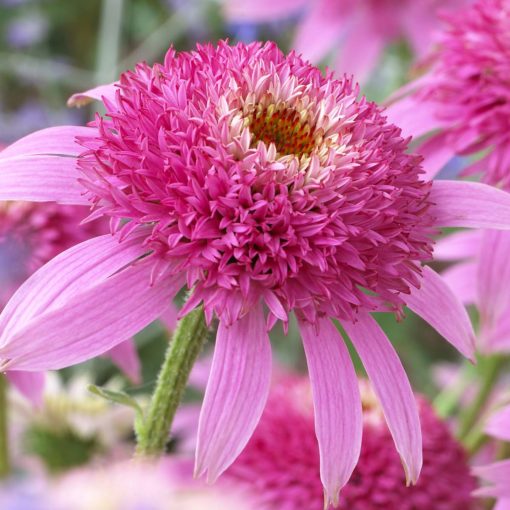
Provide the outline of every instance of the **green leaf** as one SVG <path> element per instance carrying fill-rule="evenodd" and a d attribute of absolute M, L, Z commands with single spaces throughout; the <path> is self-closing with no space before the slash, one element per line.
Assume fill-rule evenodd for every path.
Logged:
<path fill-rule="evenodd" d="M 89 385 L 88 390 L 92 393 L 101 397 L 111 402 L 116 403 L 130 407 L 134 409 L 138 414 L 142 415 L 143 413 L 142 409 L 136 400 L 132 397 L 126 393 L 121 391 L 115 391 L 94 385 Z"/>

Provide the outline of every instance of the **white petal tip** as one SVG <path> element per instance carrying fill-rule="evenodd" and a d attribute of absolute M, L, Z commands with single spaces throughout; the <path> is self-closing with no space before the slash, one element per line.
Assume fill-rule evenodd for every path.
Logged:
<path fill-rule="evenodd" d="M 336 509 L 339 505 L 339 503 L 340 489 L 334 489 L 334 490 L 330 492 L 325 489 L 324 494 L 324 510 L 327 510 L 332 507 Z"/>

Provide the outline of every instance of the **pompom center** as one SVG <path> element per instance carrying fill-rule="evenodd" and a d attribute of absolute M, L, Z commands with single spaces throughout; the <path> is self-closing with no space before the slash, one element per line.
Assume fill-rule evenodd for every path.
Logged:
<path fill-rule="evenodd" d="M 315 128 L 308 119 L 306 109 L 301 113 L 294 108 L 289 106 L 283 102 L 275 104 L 264 105 L 259 102 L 245 119 L 252 135 L 252 145 L 256 147 L 259 141 L 268 145 L 273 143 L 279 155 L 309 156 L 317 145 Z"/>

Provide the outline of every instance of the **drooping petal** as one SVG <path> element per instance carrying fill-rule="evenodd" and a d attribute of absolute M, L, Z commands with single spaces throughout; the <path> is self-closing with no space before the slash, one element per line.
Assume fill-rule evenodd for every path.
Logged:
<path fill-rule="evenodd" d="M 58 155 L 77 156 L 84 152 L 84 148 L 76 142 L 76 136 L 90 136 L 97 131 L 93 128 L 80 126 L 57 126 L 40 130 L 30 134 L 20 139 L 4 149 L 0 154 L 0 159 L 33 155 Z"/>
<path fill-rule="evenodd" d="M 35 371 L 61 368 L 72 365 L 102 354 L 127 338 L 135 334 L 162 314 L 183 283 L 181 275 L 159 280 L 151 285 L 150 278 L 153 266 L 151 260 L 145 260 L 127 268 L 83 291 L 72 295 L 68 300 L 33 318 L 30 322 L 13 333 L 0 350 L 0 357 L 10 361 L 5 365 L 9 368 Z"/>
<path fill-rule="evenodd" d="M 361 446 L 362 422 L 361 403 L 357 378 L 349 353 L 339 332 L 329 319 L 321 319 L 315 326 L 307 322 L 300 322 L 300 328 L 308 365 L 313 397 L 316 435 L 319 443 L 321 479 L 325 489 L 326 501 L 334 505 L 338 503 L 339 491 L 348 481 L 358 461 Z"/>
<path fill-rule="evenodd" d="M 482 237 L 482 232 L 477 230 L 471 231 L 459 231 L 445 237 L 436 242 L 434 246 L 434 260 L 449 261 L 458 260 L 476 257 L 478 256 L 480 249 Z"/>
<path fill-rule="evenodd" d="M 259 304 L 227 328 L 221 321 L 218 330 L 210 377 L 207 385 L 199 421 L 195 474 L 199 476 L 207 472 L 207 479 L 212 482 L 234 461 L 248 441 L 260 418 L 268 396 L 271 374 L 271 349 L 261 305 Z"/>
<path fill-rule="evenodd" d="M 481 341 L 484 353 L 510 353 L 510 309 L 504 313 L 493 327 L 487 332 L 485 332 Z"/>
<path fill-rule="evenodd" d="M 81 107 L 86 105 L 95 100 L 99 101 L 103 101 L 103 97 L 110 101 L 115 99 L 116 92 L 118 89 L 117 82 L 104 85 L 101 85 L 83 92 L 73 94 L 67 101 L 67 107 Z"/>
<path fill-rule="evenodd" d="M 489 419 L 485 428 L 485 432 L 490 435 L 504 441 L 510 441 L 510 406 L 506 406 L 491 416 L 491 418 Z"/>
<path fill-rule="evenodd" d="M 440 276 L 429 267 L 424 267 L 421 287 L 417 289 L 413 287 L 410 294 L 404 298 L 408 307 L 432 326 L 449 342 L 465 356 L 469 359 L 474 360 L 475 342 L 475 336 L 470 319 L 464 306 Z"/>
<path fill-rule="evenodd" d="M 485 231 L 481 241 L 480 256 L 478 266 L 478 301 L 482 324 L 486 331 L 491 329 L 502 314 L 507 309 L 510 304 L 510 289 L 508 283 L 510 280 L 510 265 L 509 261 L 510 251 L 510 232 L 492 231 Z"/>
<path fill-rule="evenodd" d="M 437 180 L 433 182 L 430 196 L 431 206 L 429 210 L 433 216 L 435 226 L 442 227 L 461 227 L 506 230 L 510 230 L 510 194 L 494 187 L 477 182 Z"/>
<path fill-rule="evenodd" d="M 477 262 L 466 262 L 462 263 L 456 264 L 441 273 L 441 277 L 446 284 L 455 294 L 460 301 L 466 306 L 472 304 L 476 304 L 478 295 L 477 290 Z"/>
<path fill-rule="evenodd" d="M 31 401 L 34 406 L 39 407 L 42 405 L 43 399 L 43 395 L 45 384 L 45 372 L 39 372 L 13 371 L 7 371 L 6 374 L 8 380 L 21 394 Z"/>
<path fill-rule="evenodd" d="M 45 202 L 52 201 L 69 204 L 80 205 L 88 205 L 89 203 L 84 194 L 86 190 L 78 181 L 80 176 L 77 166 L 77 159 L 73 157 L 65 157 L 50 155 L 30 155 L 26 156 L 18 156 L 7 158 L 0 158 L 0 200 L 20 200 L 36 202 Z"/>
<path fill-rule="evenodd" d="M 130 378 L 133 383 L 137 384 L 141 382 L 141 369 L 140 360 L 137 352 L 136 345 L 133 338 L 131 338 L 123 342 L 122 342 L 115 346 L 106 353 L 117 366 Z"/>
<path fill-rule="evenodd" d="M 0 314 L 0 346 L 5 345 L 9 338 L 40 314 L 53 310 L 61 306 L 74 296 L 94 286 L 146 253 L 146 249 L 142 246 L 141 237 L 146 232 L 142 229 L 120 243 L 118 236 L 104 235 L 88 240 L 73 247 L 60 254 L 38 270 L 17 290 Z"/>
<path fill-rule="evenodd" d="M 422 439 L 419 415 L 417 405 L 407 376 L 397 354 L 385 334 L 375 320 L 366 312 L 360 311 L 356 322 L 341 321 L 343 326 L 349 336 L 361 359 L 381 405 L 389 428 L 402 461 L 408 483 L 415 483 L 419 476 L 422 465 Z"/>

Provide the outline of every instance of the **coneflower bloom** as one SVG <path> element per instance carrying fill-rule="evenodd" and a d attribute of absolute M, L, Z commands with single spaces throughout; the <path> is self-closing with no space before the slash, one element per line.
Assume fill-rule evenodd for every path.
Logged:
<path fill-rule="evenodd" d="M 16 202 L 0 202 L 0 310 L 4 306 L 17 288 L 34 272 L 58 254 L 75 245 L 106 231 L 97 221 L 83 225 L 79 224 L 87 215 L 87 208 L 82 206 L 60 205 L 53 203 Z M 36 403 L 40 403 L 44 382 L 44 375 L 38 372 L 10 371 L 6 373 L 11 382 L 26 396 Z M 132 341 L 128 340 L 112 349 L 110 353 L 112 358 L 132 379 L 137 380 L 139 376 L 139 363 Z"/>
<path fill-rule="evenodd" d="M 475 305 L 479 312 L 479 329 L 477 335 L 477 346 L 480 352 L 487 354 L 502 352 L 510 353 L 510 290 L 507 285 L 510 278 L 510 261 L 508 257 L 510 250 L 510 232 L 490 231 L 470 231 L 458 232 L 445 237 L 436 244 L 434 254 L 436 260 L 456 262 L 443 272 L 442 276 L 451 288 L 465 305 Z"/>
<path fill-rule="evenodd" d="M 467 510 L 478 508 L 471 494 L 475 487 L 466 456 L 461 446 L 423 398 L 419 398 L 419 411 L 423 433 L 423 467 L 420 479 L 415 486 L 406 487 L 399 457 L 394 449 L 391 436 L 375 398 L 365 381 L 360 381 L 364 413 L 362 446 L 360 458 L 352 476 L 341 492 L 339 509 L 356 509 L 379 510 L 411 508 L 415 510 Z M 252 437 L 239 457 L 225 473 L 225 477 L 252 491 L 260 510 L 324 510 L 322 487 L 319 476 L 319 455 L 314 431 L 312 401 L 308 382 L 297 376 L 287 376 L 275 384 L 271 391 L 264 413 Z"/>
<path fill-rule="evenodd" d="M 406 134 L 417 136 L 433 133 L 415 150 L 425 157 L 426 175 L 431 178 L 456 154 L 476 156 L 476 160 L 463 171 L 465 175 L 480 174 L 485 182 L 510 189 L 510 153 L 509 148 L 510 134 L 510 87 L 507 79 L 510 69 L 510 39 L 508 35 L 510 23 L 510 2 L 506 0 L 478 0 L 470 8 L 459 11 L 446 17 L 447 25 L 439 37 L 437 50 L 431 57 L 432 65 L 426 74 L 413 83 L 406 85 L 402 91 L 405 96 L 390 107 L 388 114 L 391 121 L 398 123 Z"/>
<path fill-rule="evenodd" d="M 506 459 L 493 464 L 476 468 L 475 473 L 483 480 L 490 484 L 475 491 L 477 495 L 483 497 L 492 497 L 498 499 L 494 510 L 508 510 L 510 507 L 510 488 L 508 482 L 510 479 L 510 459 Z M 494 414 L 488 422 L 485 431 L 495 438 L 506 442 L 510 442 L 510 406 L 507 406 Z"/>
<path fill-rule="evenodd" d="M 452 8 L 465 4 L 467 0 L 359 0 L 354 2 L 350 0 L 318 0 L 311 3 L 311 9 L 298 30 L 294 47 L 300 52 L 314 61 L 320 60 L 333 50 L 339 48 L 334 66 L 340 72 L 353 73 L 361 82 L 369 77 L 386 46 L 404 39 L 408 42 L 415 56 L 421 58 L 429 48 L 435 31 L 441 23 L 437 12 L 444 8 Z"/>
<path fill-rule="evenodd" d="M 7 148 L 12 157 L 0 159 L 0 198 L 94 205 L 92 217 L 109 216 L 114 233 L 81 243 L 53 259 L 20 288 L 0 316 L 0 354 L 5 367 L 32 370 L 62 367 L 102 353 L 158 317 L 184 285 L 193 292 L 180 315 L 203 303 L 206 320 L 219 319 L 214 356 L 199 423 L 196 472 L 213 480 L 233 462 L 252 434 L 265 405 L 271 379 L 271 353 L 268 331 L 278 320 L 286 324 L 291 311 L 297 315 L 305 348 L 314 397 L 316 428 L 321 456 L 321 477 L 329 500 L 334 502 L 356 465 L 361 445 L 362 419 L 357 379 L 344 342 L 331 319 L 338 318 L 360 354 L 382 406 L 409 481 L 417 481 L 422 461 L 419 417 L 412 391 L 398 356 L 370 312 L 391 311 L 400 316 L 405 304 L 421 315 L 465 355 L 472 357 L 474 336 L 465 308 L 432 269 L 421 265 L 432 255 L 432 230 L 439 226 L 510 228 L 510 194 L 479 183 L 421 180 L 420 157 L 410 155 L 397 127 L 388 123 L 378 107 L 362 98 L 350 80 L 328 77 L 293 53 L 285 57 L 273 43 L 229 46 L 222 43 L 180 53 L 169 50 L 163 64 L 141 64 L 99 92 L 108 111 L 86 127 L 55 127 L 32 134 Z M 98 95 L 98 90 L 73 97 L 74 101 Z"/>

